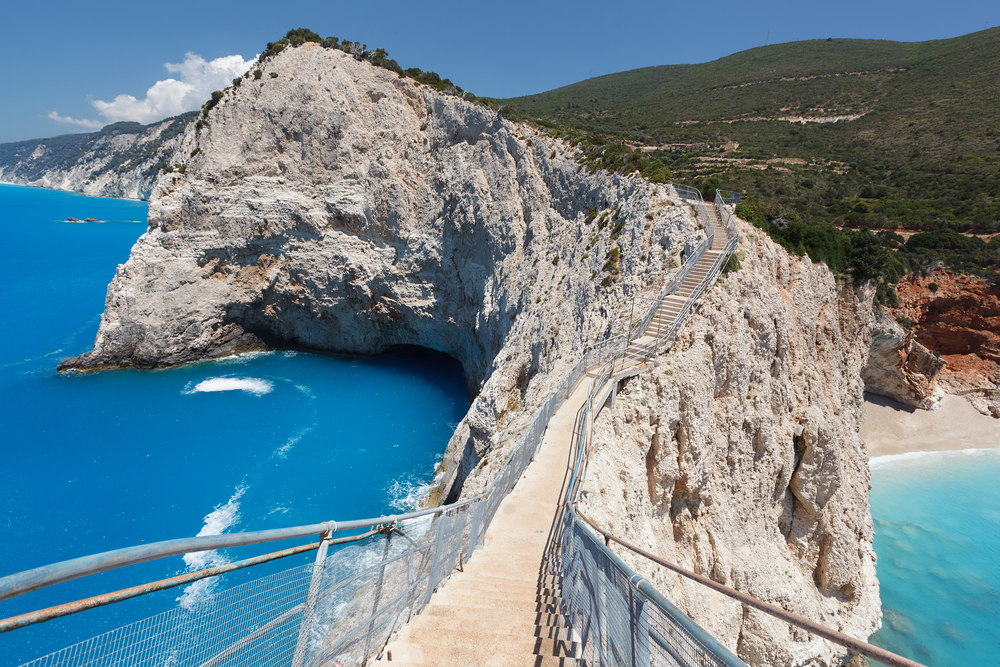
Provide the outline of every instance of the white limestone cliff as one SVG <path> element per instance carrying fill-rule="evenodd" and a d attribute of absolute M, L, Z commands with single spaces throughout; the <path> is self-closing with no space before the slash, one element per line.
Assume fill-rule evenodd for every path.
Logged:
<path fill-rule="evenodd" d="M 307 43 L 265 62 L 261 79 L 246 78 L 211 110 L 206 127 L 189 126 L 173 160 L 186 162 L 186 172 L 163 175 L 150 198 L 149 227 L 111 281 L 94 351 L 62 362 L 61 368 L 156 367 L 272 346 L 374 354 L 398 344 L 418 344 L 448 353 L 463 362 L 473 402 L 442 458 L 439 493 L 446 498 L 468 496 L 484 488 L 550 388 L 587 346 L 624 327 L 634 294 L 657 291 L 682 249 L 704 236 L 688 209 L 642 179 L 586 173 L 574 148 L 526 124 L 514 124 L 489 109 L 447 96 L 334 50 Z M 605 491 L 593 513 L 684 564 L 865 637 L 878 623 L 878 598 L 871 546 L 867 462 L 859 437 L 861 369 L 868 350 L 863 312 L 871 296 L 839 298 L 830 273 L 758 239 L 749 246 L 744 269 L 710 292 L 705 308 L 688 323 L 668 363 L 631 383 L 599 429 L 605 444 L 594 470 Z M 789 655 L 832 655 L 825 646 L 660 576 L 656 581 L 720 638 L 756 664 L 780 664 Z"/>
<path fill-rule="evenodd" d="M 870 481 L 867 451 L 858 431 L 864 416 L 862 370 L 869 352 L 872 291 L 840 286 L 826 267 L 792 256 L 748 225 L 744 233 L 742 270 L 729 274 L 709 292 L 700 310 L 691 316 L 669 354 L 649 373 L 627 380 L 612 409 L 607 407 L 595 423 L 595 453 L 580 509 L 592 520 L 625 539 L 687 569 L 858 638 L 866 639 L 880 626 L 880 604 L 868 496 Z M 622 549 L 615 549 L 633 567 L 751 665 L 827 665 L 845 662 L 847 651 L 688 581 Z"/>
<path fill-rule="evenodd" d="M 149 227 L 111 283 L 94 351 L 64 362 L 62 368 L 156 367 L 272 346 L 291 346 L 372 355 L 396 344 L 418 344 L 448 353 L 463 362 L 474 402 L 442 461 L 443 487 L 454 497 L 488 450 L 510 449 L 531 408 L 586 347 L 621 326 L 629 311 L 620 279 L 602 288 L 610 248 L 622 250 L 617 264 L 631 291 L 659 289 L 671 250 L 697 230 L 689 211 L 666 200 L 666 188 L 638 179 L 580 172 L 574 149 L 525 125 L 516 125 L 489 109 L 448 96 L 337 51 L 306 43 L 265 63 L 261 79 L 247 78 L 211 110 L 206 128 L 190 125 L 175 159 L 186 162 L 185 173 L 164 174 L 150 200 Z M 601 213 L 588 216 L 588 205 Z"/>

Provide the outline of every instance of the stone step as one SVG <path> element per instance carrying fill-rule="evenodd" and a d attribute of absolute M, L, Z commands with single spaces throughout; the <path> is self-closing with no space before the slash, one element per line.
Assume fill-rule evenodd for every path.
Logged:
<path fill-rule="evenodd" d="M 576 642 L 525 635 L 512 635 L 490 630 L 483 633 L 473 628 L 418 627 L 410 625 L 403 628 L 396 640 L 390 643 L 402 647 L 408 645 L 421 645 L 426 658 L 427 646 L 435 646 L 435 651 L 444 650 L 450 653 L 459 652 L 477 652 L 539 655 L 557 657 L 577 657 L 579 647 Z"/>
<path fill-rule="evenodd" d="M 561 586 L 544 586 L 535 582 L 497 579 L 493 580 L 486 580 L 482 577 L 477 575 L 473 579 L 462 582 L 454 582 L 459 585 L 442 587 L 441 591 L 450 590 L 463 590 L 487 596 L 493 595 L 530 597 L 538 595 L 556 597 L 561 596 Z"/>
<path fill-rule="evenodd" d="M 497 575 L 496 573 L 484 574 L 478 573 L 475 575 L 477 580 L 489 584 L 519 586 L 540 586 L 554 590 L 561 589 L 561 576 L 549 574 L 533 577 L 534 578 L 520 577 L 514 578 Z"/>
<path fill-rule="evenodd" d="M 388 662 L 384 652 L 381 658 L 371 661 L 367 664 L 389 664 L 399 667 L 427 667 L 433 665 L 441 665 L 445 667 L 453 667 L 457 665 L 484 665 L 488 667 L 505 667 L 509 665 L 540 667 L 586 667 L 586 661 L 570 658 L 526 655 L 522 656 L 516 656 L 516 660 L 512 662 L 502 662 L 492 659 L 486 662 L 482 662 L 477 660 L 469 663 L 457 663 L 445 661 L 437 662 L 433 660 L 423 661 L 422 657 L 420 662 L 406 661 L 400 659 L 400 648 L 394 652 L 390 651 L 395 658 Z"/>
<path fill-rule="evenodd" d="M 537 613 L 559 613 L 560 609 L 559 601 L 538 601 L 530 599 L 508 599 L 498 598 L 492 599 L 483 596 L 461 592 L 450 592 L 443 589 L 435 595 L 440 596 L 440 604 L 465 607 L 470 609 L 483 610 L 501 610 Z M 439 602 L 436 598 L 431 606 L 436 606 Z M 482 616 L 484 612 L 478 611 L 475 615 Z"/>
<path fill-rule="evenodd" d="M 522 623 L 528 620 L 536 626 L 555 627 L 569 627 L 568 619 L 562 613 L 538 612 L 533 614 L 502 609 L 498 609 L 490 616 L 500 622 L 507 622 Z M 420 615 L 440 616 L 466 619 L 476 617 L 482 608 L 472 608 L 450 604 L 446 605 L 439 605 L 433 604 L 425 607 Z"/>
<path fill-rule="evenodd" d="M 480 587 L 470 586 L 455 586 L 453 587 L 445 587 L 438 591 L 433 603 L 453 601 L 460 597 L 479 598 L 487 603 L 498 602 L 532 602 L 538 604 L 559 604 L 562 596 L 555 596 L 540 594 L 533 591 L 500 591 L 489 589 L 484 590 Z"/>
<path fill-rule="evenodd" d="M 374 662 L 397 665 L 439 665 L 450 667 L 473 665 L 485 667 L 524 667 L 528 665 L 536 667 L 557 667 L 583 664 L 574 657 L 569 657 L 533 654 L 529 651 L 497 651 L 490 647 L 466 646 L 452 646 L 446 647 L 435 644 L 397 644 L 391 641 L 382 654 L 382 659 Z"/>
<path fill-rule="evenodd" d="M 538 625 L 525 621 L 513 621 L 495 617 L 485 618 L 468 618 L 420 614 L 411 618 L 408 625 L 415 628 L 431 628 L 450 629 L 458 631 L 465 630 L 487 633 L 491 632 L 510 636 L 533 637 L 565 641 L 576 641 L 577 637 L 572 629 L 566 627 Z"/>

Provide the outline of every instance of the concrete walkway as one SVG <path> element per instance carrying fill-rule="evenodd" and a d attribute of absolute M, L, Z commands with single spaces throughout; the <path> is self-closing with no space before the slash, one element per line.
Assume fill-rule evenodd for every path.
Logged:
<path fill-rule="evenodd" d="M 376 661 L 404 665 L 554 666 L 584 664 L 576 659 L 578 646 L 560 611 L 561 580 L 558 575 L 560 508 L 570 480 L 574 448 L 582 428 L 582 415 L 593 378 L 601 368 L 595 367 L 582 377 L 571 394 L 549 421 L 540 449 L 519 482 L 502 502 L 485 536 L 485 547 L 476 550 L 471 561 L 441 584 L 421 613 L 411 618 Z M 706 275 L 728 240 L 714 207 L 708 207 L 717 231 L 713 247 L 698 260 L 674 295 L 666 298 L 643 336 L 632 342 L 615 377 L 634 374 L 635 367 L 648 362 L 662 344 L 656 340 L 670 328 L 690 295 Z"/>
<path fill-rule="evenodd" d="M 556 666 L 577 664 L 574 654 L 576 648 L 560 610 L 561 579 L 548 568 L 559 555 L 559 546 L 554 540 L 561 515 L 558 511 L 569 483 L 574 442 L 582 427 L 580 421 L 596 368 L 581 378 L 574 390 L 550 420 L 538 453 L 514 488 L 502 502 L 485 536 L 485 547 L 479 548 L 462 572 L 457 571 L 435 592 L 427 606 L 399 631 L 397 638 L 389 643 L 378 662 L 408 665 Z"/>

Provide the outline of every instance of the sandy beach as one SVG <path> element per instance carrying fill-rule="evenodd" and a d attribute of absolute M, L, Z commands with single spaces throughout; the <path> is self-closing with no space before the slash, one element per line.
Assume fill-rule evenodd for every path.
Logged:
<path fill-rule="evenodd" d="M 916 452 L 990 448 L 1000 447 L 1000 420 L 980 414 L 965 399 L 947 394 L 942 400 L 940 408 L 933 412 L 909 407 L 881 396 L 865 393 L 866 418 L 860 433 L 866 443 L 870 458 Z"/>

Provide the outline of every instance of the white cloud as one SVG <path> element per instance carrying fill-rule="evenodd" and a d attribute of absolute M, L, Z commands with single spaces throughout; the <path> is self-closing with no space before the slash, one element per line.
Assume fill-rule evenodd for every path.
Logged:
<path fill-rule="evenodd" d="M 200 56 L 189 52 L 182 63 L 165 63 L 166 71 L 180 75 L 179 79 L 171 78 L 158 81 L 148 89 L 144 100 L 125 94 L 117 96 L 113 101 L 94 100 L 90 103 L 105 119 L 106 124 L 121 121 L 135 121 L 145 124 L 197 109 L 210 97 L 212 92 L 230 86 L 233 78 L 243 75 L 250 67 L 256 58 L 246 61 L 238 54 L 206 61 Z M 73 121 L 78 122 L 96 123 L 99 128 L 102 124 L 95 121 Z"/>
<path fill-rule="evenodd" d="M 56 122 L 62 124 L 75 125 L 90 129 L 99 129 L 103 127 L 104 123 L 95 120 L 77 119 L 67 116 L 60 116 L 55 110 L 46 115 L 47 117 Z"/>

